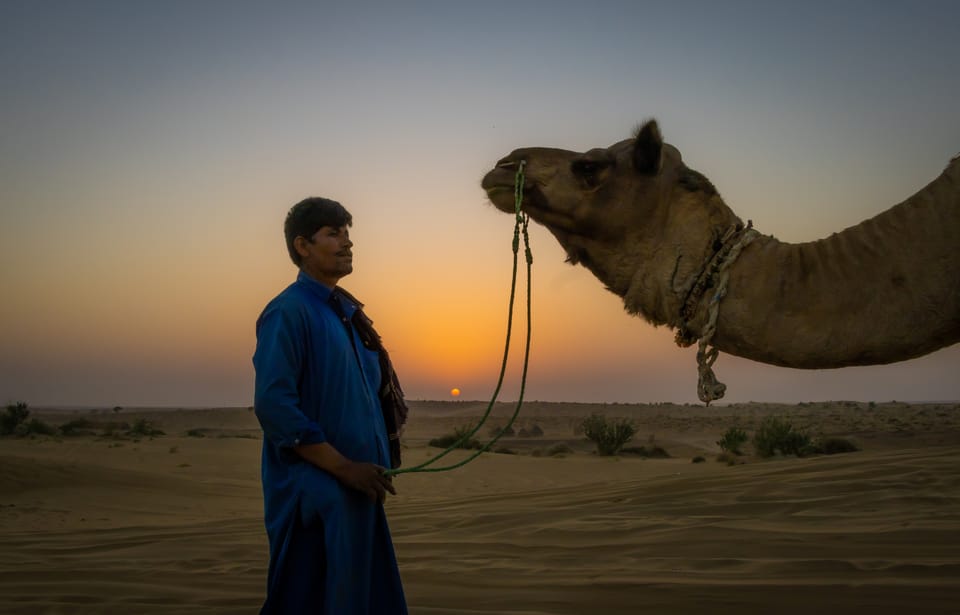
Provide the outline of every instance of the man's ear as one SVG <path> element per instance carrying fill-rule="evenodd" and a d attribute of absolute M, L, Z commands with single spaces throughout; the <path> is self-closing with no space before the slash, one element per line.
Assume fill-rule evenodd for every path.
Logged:
<path fill-rule="evenodd" d="M 660 171 L 663 140 L 656 120 L 650 119 L 636 131 L 633 155 L 633 164 L 636 171 L 643 174 L 654 175 Z"/>
<path fill-rule="evenodd" d="M 301 257 L 306 257 L 309 253 L 307 246 L 310 242 L 305 237 L 301 236 L 297 236 L 293 242 L 293 246 L 296 251 Z"/>

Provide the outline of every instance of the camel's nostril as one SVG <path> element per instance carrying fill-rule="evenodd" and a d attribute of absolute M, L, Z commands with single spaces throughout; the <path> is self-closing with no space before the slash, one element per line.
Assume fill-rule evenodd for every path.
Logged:
<path fill-rule="evenodd" d="M 495 168 L 512 168 L 516 167 L 518 163 L 516 161 L 509 159 L 503 159 L 498 161 Z"/>

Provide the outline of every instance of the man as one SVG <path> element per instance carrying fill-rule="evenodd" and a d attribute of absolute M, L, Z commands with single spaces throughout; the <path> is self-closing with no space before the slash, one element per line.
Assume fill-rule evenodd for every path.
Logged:
<path fill-rule="evenodd" d="M 313 197 L 296 204 L 287 215 L 284 230 L 289 255 L 300 270 L 297 280 L 268 304 L 257 321 L 255 411 L 264 432 L 262 470 L 266 526 L 270 547 L 267 596 L 261 614 L 387 615 L 408 613 L 383 505 L 386 494 L 396 493 L 384 469 L 399 464 L 399 443 L 395 434 L 405 417 L 405 405 L 396 416 L 390 402 L 401 393 L 386 354 L 355 299 L 337 286 L 340 279 L 352 272 L 351 214 L 336 201 Z"/>

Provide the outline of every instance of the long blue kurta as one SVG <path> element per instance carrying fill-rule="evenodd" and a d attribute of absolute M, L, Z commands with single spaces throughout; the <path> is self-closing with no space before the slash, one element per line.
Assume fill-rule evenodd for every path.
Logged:
<path fill-rule="evenodd" d="M 340 484 L 333 476 L 302 459 L 291 449 L 294 445 L 327 442 L 352 461 L 390 466 L 388 440 L 377 392 L 381 378 L 376 352 L 365 349 L 349 321 L 357 306 L 301 271 L 295 281 L 267 305 L 257 322 L 257 347 L 253 359 L 256 372 L 255 411 L 264 432 L 262 470 L 266 528 L 270 546 L 267 597 L 261 613 L 351 615 L 403 614 L 407 612 L 394 550 L 382 504 L 371 502 L 365 495 Z"/>

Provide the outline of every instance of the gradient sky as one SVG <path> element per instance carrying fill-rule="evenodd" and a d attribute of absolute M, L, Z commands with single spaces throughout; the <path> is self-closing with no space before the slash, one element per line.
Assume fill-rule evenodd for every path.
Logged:
<path fill-rule="evenodd" d="M 282 220 L 289 206 L 309 194 L 338 199 L 354 214 L 355 272 L 341 283 L 363 300 L 390 348 L 409 398 L 446 400 L 455 385 L 466 399 L 487 399 L 493 389 L 504 344 L 513 221 L 488 205 L 478 182 L 495 161 L 516 147 L 537 145 L 583 150 L 620 141 L 642 120 L 653 116 L 690 166 L 708 175 L 735 212 L 762 232 L 790 241 L 816 240 L 885 210 L 933 180 L 960 149 L 960 81 L 957 77 L 960 2 L 855 2 L 387 2 L 91 1 L 2 0 L 0 12 L 0 401 L 26 400 L 33 405 L 248 405 L 252 402 L 254 322 L 262 306 L 296 276 L 282 239 Z M 534 228 L 533 351 L 526 399 L 623 402 L 696 402 L 694 350 L 675 347 L 672 332 L 633 318 L 585 269 L 568 266 L 552 236 Z M 715 368 L 729 389 L 725 401 L 918 400 L 960 399 L 960 345 L 892 366 L 815 371 L 774 368 L 722 354 Z M 516 400 L 519 362 L 514 358 L 502 398 Z"/>

